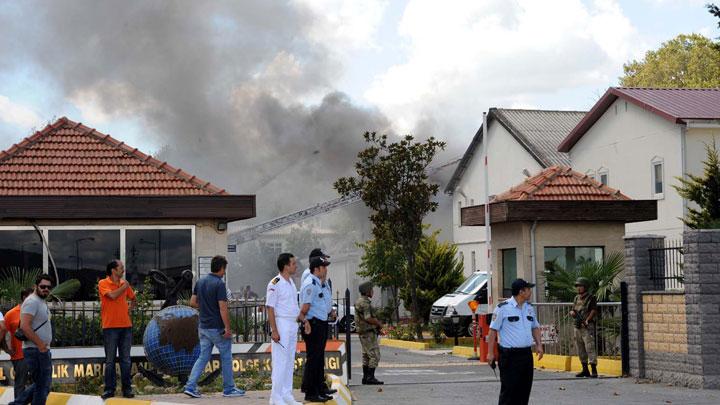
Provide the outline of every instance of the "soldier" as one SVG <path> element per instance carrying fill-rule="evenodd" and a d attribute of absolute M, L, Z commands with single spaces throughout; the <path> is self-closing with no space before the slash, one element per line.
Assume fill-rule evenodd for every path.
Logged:
<path fill-rule="evenodd" d="M 577 377 L 588 377 L 597 378 L 597 354 L 595 344 L 595 318 L 597 314 L 597 299 L 589 291 L 590 283 L 588 279 L 584 277 L 579 277 L 575 283 L 577 294 L 574 299 L 573 308 L 570 314 L 575 320 L 574 336 L 578 353 L 582 366 L 582 371 L 575 376 Z M 592 374 L 588 369 L 588 362 L 592 370 Z"/>
<path fill-rule="evenodd" d="M 374 374 L 380 359 L 380 351 L 377 338 L 383 324 L 376 317 L 375 311 L 371 304 L 371 299 L 373 295 L 373 282 L 366 282 L 358 286 L 361 296 L 357 301 L 355 305 L 355 310 L 357 329 L 362 348 L 363 370 L 362 384 L 371 385 L 381 385 L 385 383 L 376 379 Z"/>
<path fill-rule="evenodd" d="M 499 350 L 500 356 L 499 363 L 501 386 L 499 401 L 499 405 L 519 405 L 528 404 L 533 381 L 533 359 L 531 347 L 535 342 L 535 348 L 538 355 L 538 360 L 542 359 L 544 351 L 542 345 L 539 324 L 534 308 L 529 302 L 534 284 L 528 283 L 522 279 L 517 279 L 511 285 L 513 297 L 497 305 L 494 311 L 488 337 L 488 342 L 493 342 L 499 333 Z M 487 358 L 489 364 L 494 367 L 494 350 L 490 349 Z"/>

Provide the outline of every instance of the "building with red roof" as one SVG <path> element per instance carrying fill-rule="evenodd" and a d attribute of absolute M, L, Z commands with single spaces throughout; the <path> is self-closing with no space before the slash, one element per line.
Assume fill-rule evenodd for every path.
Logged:
<path fill-rule="evenodd" d="M 106 263 L 113 259 L 122 259 L 126 265 L 128 281 L 139 288 L 150 270 L 157 269 L 177 279 L 182 271 L 190 268 L 196 276 L 209 272 L 209 257 L 227 252 L 227 222 L 255 217 L 255 197 L 251 195 L 232 195 L 219 187 L 159 160 L 94 129 L 63 117 L 15 145 L 0 153 L 0 272 L 18 268 L 24 271 L 39 270 L 58 275 L 61 281 L 71 278 L 80 279 L 82 287 L 76 298 L 89 299 L 97 278 L 104 277 Z"/>
<path fill-rule="evenodd" d="M 623 239 L 626 223 L 654 220 L 656 216 L 656 200 L 633 200 L 620 191 L 603 184 L 592 177 L 575 171 L 566 166 L 552 166 L 493 197 L 489 207 L 492 234 L 491 241 L 493 267 L 495 271 L 493 281 L 493 297 L 510 297 L 510 285 L 515 278 L 534 280 L 537 284 L 537 300 L 544 301 L 544 282 L 543 271 L 550 266 L 559 265 L 567 269 L 574 269 L 577 263 L 587 260 L 602 261 L 607 254 L 623 250 Z M 485 205 L 478 205 L 461 208 L 461 226 L 477 227 L 485 225 Z"/>
<path fill-rule="evenodd" d="M 655 199 L 658 203 L 658 218 L 653 221 L 629 224 L 626 230 L 628 234 L 657 234 L 673 238 L 680 238 L 684 227 L 680 218 L 685 215 L 689 202 L 681 198 L 672 187 L 679 184 L 677 178 L 692 174 L 702 174 L 707 145 L 720 140 L 720 89 L 656 88 L 609 88 L 559 145 L 558 151 L 568 154 L 573 168 L 610 186 L 621 189 L 625 194 L 634 199 Z"/>

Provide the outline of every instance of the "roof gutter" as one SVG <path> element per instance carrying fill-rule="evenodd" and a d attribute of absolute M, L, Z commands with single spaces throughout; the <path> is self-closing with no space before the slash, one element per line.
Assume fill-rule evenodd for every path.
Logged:
<path fill-rule="evenodd" d="M 693 129 L 720 129 L 720 119 L 685 119 L 685 126 L 682 128 Z"/>

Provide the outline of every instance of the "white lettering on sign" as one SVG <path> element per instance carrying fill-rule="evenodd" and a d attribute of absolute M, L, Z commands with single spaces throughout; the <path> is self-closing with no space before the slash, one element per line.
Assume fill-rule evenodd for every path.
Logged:
<path fill-rule="evenodd" d="M 543 344 L 549 344 L 558 343 L 558 333 L 557 329 L 555 325 L 550 324 L 550 325 L 540 325 L 541 335 L 541 339 Z"/>

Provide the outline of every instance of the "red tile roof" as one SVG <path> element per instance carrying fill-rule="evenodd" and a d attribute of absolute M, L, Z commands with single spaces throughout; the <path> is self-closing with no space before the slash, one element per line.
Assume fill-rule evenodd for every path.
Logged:
<path fill-rule="evenodd" d="M 63 117 L 40 131 L 0 153 L 0 196 L 46 196 L 50 195 L 73 196 L 168 196 L 229 195 L 224 190 L 164 162 L 158 160 L 107 135 Z"/>
<path fill-rule="evenodd" d="M 702 89 L 674 88 L 621 88 L 609 88 L 606 92 L 587 114 L 568 135 L 558 148 L 559 152 L 568 152 L 618 98 L 623 99 L 660 116 L 674 123 L 684 123 L 690 120 L 715 120 L 720 119 L 720 88 Z"/>
<path fill-rule="evenodd" d="M 630 200 L 630 198 L 624 195 L 619 191 L 606 186 L 586 175 L 573 171 L 570 167 L 554 166 L 544 170 L 537 175 L 527 179 L 522 183 L 495 197 L 491 202 L 534 200 L 593 201 L 607 201 Z"/>

